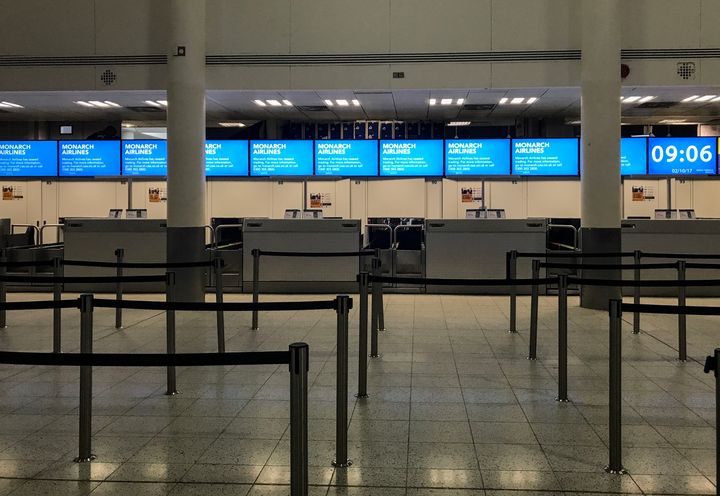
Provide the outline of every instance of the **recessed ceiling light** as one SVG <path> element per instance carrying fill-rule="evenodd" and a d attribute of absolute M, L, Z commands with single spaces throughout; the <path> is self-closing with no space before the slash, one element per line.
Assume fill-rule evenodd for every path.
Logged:
<path fill-rule="evenodd" d="M 469 121 L 452 121 L 447 124 L 447 126 L 468 126 L 472 123 Z"/>
<path fill-rule="evenodd" d="M 639 103 L 645 103 L 650 101 L 656 98 L 655 96 L 644 96 L 646 97 L 642 97 L 639 101 Z"/>
<path fill-rule="evenodd" d="M 458 100 L 457 98 L 457 102 L 456 100 L 457 105 L 462 105 L 464 103 L 465 99 L 463 98 L 459 98 Z"/>
<path fill-rule="evenodd" d="M 688 97 L 680 101 L 683 102 L 690 102 L 695 100 L 699 98 L 699 95 L 695 95 Z"/>
<path fill-rule="evenodd" d="M 508 104 L 506 103 L 510 100 L 508 98 L 504 97 L 500 99 L 499 104 L 501 105 Z"/>
<path fill-rule="evenodd" d="M 119 108 L 122 106 L 114 102 L 110 101 L 105 101 L 103 102 L 111 107 L 118 108 Z"/>
<path fill-rule="evenodd" d="M 95 107 L 102 108 L 106 108 L 110 107 L 110 105 L 106 103 L 99 101 L 89 101 L 87 102 Z"/>
<path fill-rule="evenodd" d="M 163 106 L 167 106 L 168 104 L 167 100 L 157 100 L 157 104 L 158 103 Z"/>
<path fill-rule="evenodd" d="M 74 103 L 78 104 L 79 105 L 84 107 L 88 107 L 93 108 L 93 105 L 87 102 L 83 101 L 75 101 Z"/>
<path fill-rule="evenodd" d="M 147 100 L 143 102 L 145 103 L 152 106 L 157 107 L 161 107 L 161 103 L 160 105 L 158 102 L 151 100 Z"/>
<path fill-rule="evenodd" d="M 449 105 L 452 103 L 452 99 L 450 98 L 444 98 L 440 100 L 440 104 L 443 105 Z"/>
<path fill-rule="evenodd" d="M 626 97 L 623 101 L 623 103 L 634 103 L 640 100 L 642 98 L 639 96 L 632 96 L 630 97 Z"/>
<path fill-rule="evenodd" d="M 712 98 L 711 102 L 720 102 L 720 97 L 717 97 L 713 99 Z"/>
<path fill-rule="evenodd" d="M 355 99 L 353 99 L 352 102 L 353 105 L 356 106 L 360 106 L 360 104 L 359 100 Z"/>
<path fill-rule="evenodd" d="M 706 102 L 711 100 L 718 96 L 716 95 L 705 95 L 701 97 L 696 99 L 695 101 L 698 102 Z"/>
<path fill-rule="evenodd" d="M 343 99 L 339 99 L 335 102 L 340 106 L 349 106 L 349 104 L 348 100 Z"/>
<path fill-rule="evenodd" d="M 659 124 L 670 124 L 668 125 L 675 124 L 682 124 L 687 122 L 687 119 L 667 119 L 659 121 Z"/>
<path fill-rule="evenodd" d="M 270 105 L 275 107 L 282 106 L 282 105 L 279 101 L 274 99 L 267 100 L 267 102 Z"/>
<path fill-rule="evenodd" d="M 533 104 L 534 103 L 538 100 L 536 97 L 531 97 L 525 102 L 529 105 Z"/>
<path fill-rule="evenodd" d="M 217 124 L 221 127 L 234 127 L 243 128 L 247 126 L 244 123 L 235 121 L 227 121 L 225 122 L 220 122 Z"/>
<path fill-rule="evenodd" d="M 326 99 L 325 101 L 324 99 L 324 103 L 329 107 L 332 107 L 334 105 L 332 101 L 332 100 Z"/>
<path fill-rule="evenodd" d="M 75 101 L 74 103 L 84 107 L 93 108 L 120 108 L 121 106 L 115 102 L 107 101 Z"/>
<path fill-rule="evenodd" d="M 286 106 L 291 106 L 293 105 L 292 102 L 286 99 L 282 100 L 282 103 Z"/>
<path fill-rule="evenodd" d="M 255 102 L 254 103 L 259 106 L 264 107 L 268 105 L 263 101 L 258 99 L 257 99 L 253 101 Z"/>
<path fill-rule="evenodd" d="M 432 98 L 430 99 L 429 100 L 429 105 L 433 106 L 437 104 L 437 99 L 433 98 Z"/>
<path fill-rule="evenodd" d="M 0 104 L 1 107 L 10 108 L 24 108 L 23 106 L 10 102 L 5 101 L 1 101 Z"/>
<path fill-rule="evenodd" d="M 521 97 L 516 97 L 511 100 L 510 103 L 513 104 L 518 105 L 516 104 L 521 104 L 523 103 L 525 99 Z"/>

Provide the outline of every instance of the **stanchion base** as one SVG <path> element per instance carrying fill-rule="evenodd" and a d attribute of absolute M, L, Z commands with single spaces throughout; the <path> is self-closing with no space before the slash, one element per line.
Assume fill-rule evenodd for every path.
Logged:
<path fill-rule="evenodd" d="M 529 361 L 535 361 L 538 359 L 535 357 L 531 357 L 529 356 L 525 358 Z"/>
<path fill-rule="evenodd" d="M 604 469 L 605 472 L 610 474 L 619 475 L 624 475 L 628 474 L 627 470 L 626 469 L 622 467 L 619 469 L 612 469 L 608 466 L 607 465 Z"/>
<path fill-rule="evenodd" d="M 255 331 L 259 330 L 259 327 L 251 327 L 250 330 Z"/>
<path fill-rule="evenodd" d="M 375 355 L 369 354 L 371 355 L 367 355 L 371 358 L 380 358 L 383 356 L 380 354 Z"/>
<path fill-rule="evenodd" d="M 633 336 L 634 335 L 638 335 L 641 334 L 641 331 L 632 331 Z"/>
<path fill-rule="evenodd" d="M 686 359 L 677 358 L 675 361 L 677 361 L 679 363 L 686 363 L 689 361 Z"/>
<path fill-rule="evenodd" d="M 164 394 L 168 396 L 172 396 L 179 395 L 180 393 L 180 392 L 176 390 L 174 391 L 166 391 Z"/>
<path fill-rule="evenodd" d="M 122 326 L 116 326 L 115 329 L 117 330 L 121 330 L 125 328 Z"/>
<path fill-rule="evenodd" d="M 2 326 L 0 326 L 0 329 L 8 329 L 8 326 L 6 325 Z"/>
<path fill-rule="evenodd" d="M 339 463 L 334 460 L 331 462 L 332 466 L 336 467 L 337 468 L 346 468 L 351 466 L 353 462 L 351 462 L 353 461 L 348 459 L 345 463 Z"/>
<path fill-rule="evenodd" d="M 354 395 L 354 396 L 359 399 L 367 398 L 370 396 L 366 393 L 362 394 L 358 393 Z"/>
<path fill-rule="evenodd" d="M 509 332 L 507 333 L 512 334 L 518 334 L 518 331 L 516 330 L 511 330 L 513 329 L 507 331 Z"/>
<path fill-rule="evenodd" d="M 556 397 L 555 400 L 556 402 L 563 403 L 569 403 L 572 401 L 568 398 L 564 398 Z"/>
<path fill-rule="evenodd" d="M 387 332 L 387 329 L 385 328 L 381 329 L 378 330 L 381 332 Z"/>
<path fill-rule="evenodd" d="M 88 457 L 77 457 L 72 460 L 76 463 L 88 463 L 93 461 L 96 459 L 96 455 L 92 454 Z"/>

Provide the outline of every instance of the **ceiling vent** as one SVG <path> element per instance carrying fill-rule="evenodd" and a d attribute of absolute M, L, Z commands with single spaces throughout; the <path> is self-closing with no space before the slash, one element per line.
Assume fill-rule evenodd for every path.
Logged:
<path fill-rule="evenodd" d="M 130 106 L 125 108 L 127 108 L 127 109 L 135 112 L 148 113 L 161 113 L 165 112 L 165 108 L 149 106 Z"/>
<path fill-rule="evenodd" d="M 686 80 L 694 80 L 696 72 L 696 64 L 693 62 L 678 62 L 677 65 L 677 74 L 681 79 Z"/>
<path fill-rule="evenodd" d="M 322 112 L 327 111 L 329 110 L 327 106 L 321 105 L 313 105 L 309 106 L 297 106 L 296 108 L 301 111 L 306 112 Z"/>
<path fill-rule="evenodd" d="M 678 102 L 669 102 L 655 101 L 651 101 L 637 106 L 636 108 L 647 109 L 667 109 L 676 106 Z"/>
<path fill-rule="evenodd" d="M 463 106 L 463 110 L 472 111 L 490 111 L 494 109 L 496 105 L 494 104 L 467 104 Z"/>
<path fill-rule="evenodd" d="M 116 79 L 117 81 L 117 76 L 115 72 L 111 71 L 110 69 L 106 69 L 105 71 L 101 73 L 100 78 L 100 79 L 104 84 L 106 86 L 110 86 L 115 83 Z"/>

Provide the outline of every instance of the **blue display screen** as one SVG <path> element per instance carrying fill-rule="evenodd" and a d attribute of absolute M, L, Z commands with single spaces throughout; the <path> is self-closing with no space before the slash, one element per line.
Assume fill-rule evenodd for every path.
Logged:
<path fill-rule="evenodd" d="M 122 169 L 123 175 L 132 176 L 167 176 L 167 142 L 163 140 L 132 140 L 123 142 Z"/>
<path fill-rule="evenodd" d="M 315 174 L 319 176 L 378 176 L 378 148 L 377 141 L 358 140 L 352 141 L 323 140 L 315 142 Z"/>
<path fill-rule="evenodd" d="M 248 176 L 248 141 L 236 141 L 224 140 L 222 141 L 206 141 L 206 148 L 205 161 L 206 169 L 206 176 Z"/>
<path fill-rule="evenodd" d="M 53 177 L 58 175 L 57 141 L 0 141 L 0 177 Z"/>
<path fill-rule="evenodd" d="M 621 158 L 621 175 L 642 175 L 647 174 L 647 139 L 643 138 L 622 138 L 620 154 Z"/>
<path fill-rule="evenodd" d="M 443 176 L 443 140 L 380 140 L 380 176 Z"/>
<path fill-rule="evenodd" d="M 702 175 L 717 174 L 717 138 L 712 137 L 697 137 L 695 138 L 650 138 L 648 147 L 649 153 L 649 174 L 664 175 Z"/>
<path fill-rule="evenodd" d="M 59 176 L 64 177 L 120 176 L 120 141 L 59 141 Z"/>
<path fill-rule="evenodd" d="M 478 175 L 510 175 L 510 140 L 496 139 L 498 140 L 446 140 L 445 145 L 445 176 Z"/>
<path fill-rule="evenodd" d="M 313 140 L 284 141 L 250 141 L 250 176 L 313 176 Z"/>
<path fill-rule="evenodd" d="M 544 138 L 540 139 L 516 139 L 512 141 L 512 174 L 528 176 L 575 176 L 579 174 L 579 143 L 577 139 L 555 138 L 556 139 Z"/>

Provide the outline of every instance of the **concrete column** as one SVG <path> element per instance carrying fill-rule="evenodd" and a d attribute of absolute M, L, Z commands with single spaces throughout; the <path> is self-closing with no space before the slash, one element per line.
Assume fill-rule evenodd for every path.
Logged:
<path fill-rule="evenodd" d="M 582 36 L 582 86 L 581 90 L 582 120 L 581 167 L 581 243 L 584 252 L 621 252 L 620 130 L 621 124 L 620 96 L 621 92 L 621 19 L 619 0 L 581 0 Z M 591 287 L 583 287 L 580 304 L 585 308 L 607 309 L 609 298 L 620 298 L 619 288 Z M 585 277 L 620 278 L 619 270 L 584 271 Z M 620 259 L 585 259 L 589 263 L 618 264 Z"/>
<path fill-rule="evenodd" d="M 168 53 L 168 189 L 167 258 L 168 262 L 202 260 L 204 256 L 205 232 L 205 177 L 204 154 L 206 113 L 205 108 L 205 56 L 206 52 L 205 33 L 206 0 L 169 0 L 170 35 Z M 177 283 L 176 296 L 178 301 L 204 301 L 204 269 L 175 269 Z"/>

